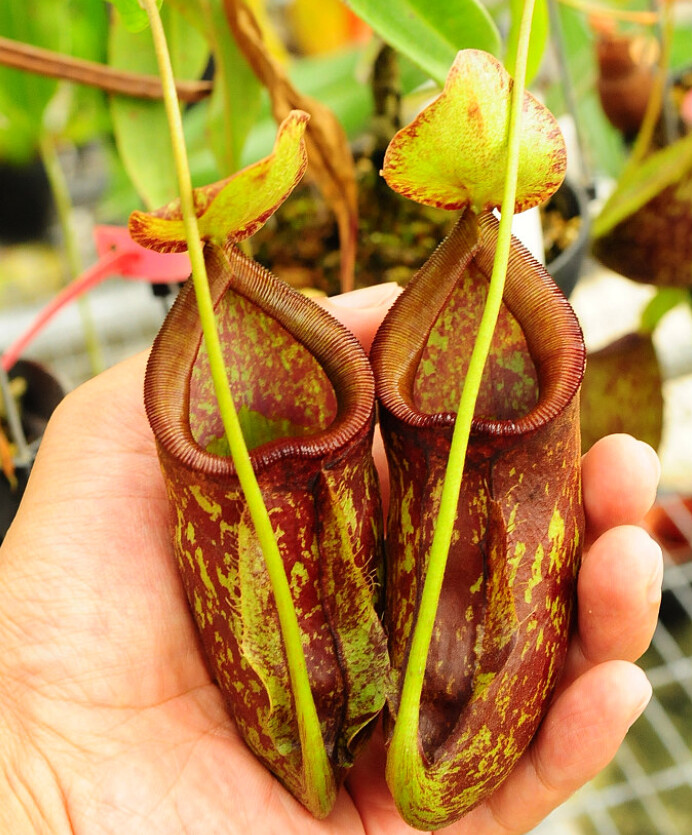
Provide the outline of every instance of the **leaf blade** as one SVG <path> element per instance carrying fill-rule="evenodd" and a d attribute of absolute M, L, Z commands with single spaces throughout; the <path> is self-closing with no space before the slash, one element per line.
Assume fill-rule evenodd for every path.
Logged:
<path fill-rule="evenodd" d="M 512 80 L 497 59 L 480 50 L 463 50 L 457 54 L 443 91 L 413 122 L 395 135 L 386 153 L 383 174 L 389 185 L 401 194 L 424 204 L 457 211 L 470 206 L 477 212 L 500 207 L 503 199 L 506 164 L 509 103 Z M 546 200 L 561 185 L 566 169 L 566 149 L 558 124 L 553 115 L 531 95 L 525 93 L 515 212 L 521 212 Z"/>
<path fill-rule="evenodd" d="M 195 203 L 201 239 L 221 243 L 231 240 L 236 242 L 256 232 L 288 196 L 302 177 L 307 166 L 307 155 L 303 137 L 309 116 L 301 111 L 291 111 L 279 128 L 272 154 L 226 179 L 210 186 L 194 189 Z M 179 200 L 174 200 L 155 213 L 133 212 L 128 226 L 133 239 L 142 245 L 163 252 L 180 252 L 188 248 Z"/>
<path fill-rule="evenodd" d="M 111 98 L 110 111 L 118 150 L 127 174 L 147 207 L 152 208 L 169 202 L 179 194 L 168 123 L 163 102 L 138 100 L 127 97 L 115 96 Z M 116 14 L 109 30 L 109 64 L 116 68 L 133 70 L 147 74 L 158 75 L 158 66 L 150 33 L 141 32 L 135 33 Z M 168 4 L 163 10 L 162 16 L 175 73 L 185 77 L 199 77 L 206 62 L 208 51 L 205 42 L 196 32 L 185 25 L 179 13 Z"/>
<path fill-rule="evenodd" d="M 348 0 L 348 5 L 390 44 L 424 69 L 440 84 L 444 83 L 448 69 L 458 50 L 465 48 L 478 48 L 495 55 L 500 55 L 501 44 L 499 32 L 484 6 L 476 0 L 402 0 L 396 3 L 383 3 L 376 0 Z"/>

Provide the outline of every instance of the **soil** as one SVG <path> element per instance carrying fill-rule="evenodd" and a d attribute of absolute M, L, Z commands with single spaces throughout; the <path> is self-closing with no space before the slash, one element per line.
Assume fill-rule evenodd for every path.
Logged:
<path fill-rule="evenodd" d="M 366 157 L 357 162 L 359 197 L 359 221 L 355 279 L 356 288 L 393 281 L 405 286 L 451 229 L 460 214 L 424 206 L 401 196 L 391 190 L 378 173 L 379 167 Z M 340 293 L 339 276 L 340 257 L 338 232 L 334 217 L 312 185 L 303 185 L 286 201 L 269 221 L 252 239 L 253 258 L 297 289 L 311 288 L 327 295 Z M 578 238 L 581 220 L 559 191 L 541 211 L 547 264 L 552 261 Z"/>
<path fill-rule="evenodd" d="M 361 287 L 392 281 L 405 285 L 448 233 L 459 214 L 423 206 L 400 196 L 391 190 L 379 175 L 378 168 L 370 159 L 362 158 L 357 163 L 359 202 L 358 249 L 356 258 L 355 285 Z M 311 287 L 330 296 L 339 292 L 339 241 L 335 219 L 309 184 L 297 190 L 253 238 L 253 257 L 291 285 L 300 289 Z"/>
<path fill-rule="evenodd" d="M 560 201 L 552 198 L 541 210 L 541 217 L 546 263 L 550 265 L 559 255 L 578 240 L 582 219 L 579 214 L 571 217 L 567 216 L 565 208 L 560 205 Z"/>

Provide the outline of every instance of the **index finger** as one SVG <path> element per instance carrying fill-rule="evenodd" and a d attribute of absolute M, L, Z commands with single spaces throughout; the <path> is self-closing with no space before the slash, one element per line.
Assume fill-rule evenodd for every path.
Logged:
<path fill-rule="evenodd" d="M 584 455 L 582 463 L 583 496 L 587 525 L 587 543 L 592 542 L 606 530 L 619 525 L 639 524 L 653 504 L 660 475 L 660 464 L 657 455 L 649 445 L 625 434 L 615 434 L 601 439 Z"/>

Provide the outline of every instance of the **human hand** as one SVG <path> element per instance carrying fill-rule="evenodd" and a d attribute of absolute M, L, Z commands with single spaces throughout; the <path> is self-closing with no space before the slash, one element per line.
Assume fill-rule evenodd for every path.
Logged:
<path fill-rule="evenodd" d="M 141 398 L 145 358 L 139 355 L 85 384 L 65 399 L 48 427 L 24 501 L 0 553 L 0 831 L 13 833 L 166 833 L 268 833 L 401 835 L 413 831 L 399 819 L 384 783 L 382 740 L 377 736 L 353 771 L 329 819 L 316 822 L 254 758 L 237 734 L 206 668 L 169 546 L 167 500 Z M 653 500 L 657 471 L 652 450 L 623 435 L 600 442 L 584 459 L 584 492 L 590 542 L 579 580 L 579 624 L 561 687 L 535 741 L 510 778 L 491 799 L 447 831 L 455 835 L 525 832 L 605 765 L 614 754 L 630 722 L 641 712 L 651 692 L 644 676 L 632 663 L 647 647 L 655 624 L 661 577 L 660 550 L 636 524 Z M 376 310 L 368 309 L 368 295 L 353 296 L 341 304 L 361 306 L 351 326 L 367 340 L 392 299 L 379 287 L 368 292 L 380 298 Z"/>

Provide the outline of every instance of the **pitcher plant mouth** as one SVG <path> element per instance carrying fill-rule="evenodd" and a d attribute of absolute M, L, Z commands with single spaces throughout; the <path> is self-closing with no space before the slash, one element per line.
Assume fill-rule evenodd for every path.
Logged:
<path fill-rule="evenodd" d="M 370 427 L 374 412 L 374 380 L 368 360 L 356 338 L 327 312 L 243 255 L 234 245 L 223 249 L 208 242 L 205 252 L 213 301 L 218 318 L 227 292 L 235 295 L 239 303 L 273 319 L 279 334 L 273 357 L 262 357 L 259 348 L 252 353 L 257 364 L 249 384 L 254 386 L 265 370 L 279 386 L 291 381 L 291 373 L 296 373 L 295 388 L 258 394 L 265 412 L 280 403 L 285 418 L 264 432 L 265 442 L 248 443 L 253 468 L 257 474 L 283 459 L 317 460 L 326 456 L 338 458 L 340 452 Z M 173 459 L 210 477 L 235 477 L 235 469 L 231 456 L 214 451 L 223 432 L 221 424 L 207 414 L 197 417 L 191 400 L 196 378 L 203 380 L 202 367 L 206 360 L 192 285 L 184 285 L 165 325 L 157 337 L 150 357 L 145 384 L 145 401 L 148 418 L 160 445 Z M 309 354 L 313 403 L 288 401 L 306 377 L 302 366 Z M 243 391 L 240 371 L 231 386 L 240 411 L 251 392 Z M 234 356 L 244 350 L 226 342 L 227 364 L 233 378 Z M 291 350 L 299 358 L 294 370 L 289 367 Z M 253 335 L 244 335 L 245 349 Z M 280 354 L 288 348 L 289 358 Z M 284 377 L 279 381 L 278 368 Z"/>
<path fill-rule="evenodd" d="M 491 274 L 497 238 L 498 221 L 491 213 L 477 217 L 465 211 L 453 230 L 421 269 L 407 290 L 395 303 L 382 325 L 371 354 L 372 365 L 376 372 L 378 400 L 391 414 L 410 426 L 420 428 L 453 427 L 461 380 L 443 380 L 438 373 L 433 400 L 421 398 L 421 368 L 437 318 L 465 270 L 473 268 L 487 282 Z M 585 365 L 585 353 L 580 326 L 571 306 L 545 270 L 515 238 L 512 245 L 504 295 L 505 318 L 519 322 L 531 366 L 525 372 L 535 379 L 522 381 L 522 392 L 518 403 L 504 405 L 500 416 L 487 410 L 483 414 L 483 402 L 478 403 L 472 426 L 472 435 L 518 437 L 548 423 L 567 407 L 578 392 Z M 500 337 L 497 333 L 493 344 L 500 350 Z M 472 344 L 474 334 L 468 334 L 468 344 Z"/>

